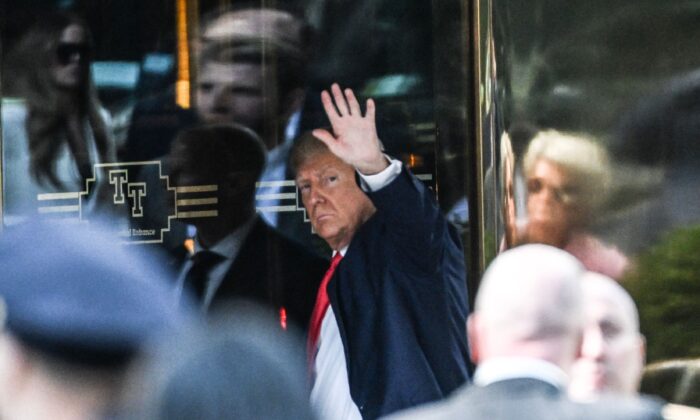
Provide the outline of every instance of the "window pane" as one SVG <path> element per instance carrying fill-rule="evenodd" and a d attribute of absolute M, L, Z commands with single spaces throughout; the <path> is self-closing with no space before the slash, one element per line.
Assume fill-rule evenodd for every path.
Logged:
<path fill-rule="evenodd" d="M 530 242 L 547 243 L 568 250 L 581 259 L 588 269 L 612 276 L 633 294 L 640 309 L 643 333 L 647 336 L 648 362 L 700 356 L 698 258 L 698 212 L 700 168 L 697 137 L 700 133 L 697 114 L 700 104 L 700 53 L 695 44 L 700 13 L 699 2 L 648 2 L 614 1 L 560 2 L 543 0 L 532 2 L 493 2 L 493 31 L 498 88 L 503 92 L 496 101 L 503 125 L 494 124 L 498 141 L 491 149 L 501 157 L 496 162 L 501 183 L 495 182 L 503 201 L 497 201 L 502 248 Z"/>
<path fill-rule="evenodd" d="M 316 261 L 328 259 L 331 250 L 312 228 L 287 160 L 292 144 L 315 128 L 329 126 L 319 95 L 334 82 L 354 90 L 364 109 L 365 99 L 374 98 L 377 108 L 377 129 L 386 153 L 402 161 L 436 194 L 441 208 L 461 233 L 473 288 L 480 267 L 471 261 L 478 248 L 471 246 L 470 195 L 474 189 L 470 161 L 473 157 L 470 121 L 473 101 L 469 39 L 470 5 L 460 0 L 436 3 L 424 0 L 339 2 L 320 0 L 235 4 L 229 1 L 72 1 L 14 1 L 3 9 L 2 65 L 3 226 L 38 218 L 74 222 L 106 223 L 127 243 L 161 251 L 170 257 L 177 272 L 188 253 L 207 242 L 217 242 L 234 228 L 255 229 L 259 221 Z M 284 251 L 273 245 L 244 260 L 281 270 Z M 234 147 L 224 141 L 232 132 L 211 130 L 211 124 L 240 124 L 234 131 L 240 142 Z M 309 288 L 308 301 L 315 299 L 315 288 Z M 206 123 L 208 130 L 196 131 Z"/>

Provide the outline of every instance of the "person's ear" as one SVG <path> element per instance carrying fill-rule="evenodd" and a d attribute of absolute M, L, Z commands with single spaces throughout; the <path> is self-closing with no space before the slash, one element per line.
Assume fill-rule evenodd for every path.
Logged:
<path fill-rule="evenodd" d="M 585 331 L 582 329 L 575 334 L 577 334 L 576 339 L 576 344 L 575 361 L 583 356 L 583 348 L 585 336 Z"/>
<path fill-rule="evenodd" d="M 1 391 L 4 395 L 3 399 L 7 398 L 8 396 L 23 390 L 25 382 L 30 376 L 32 369 L 32 365 L 29 359 L 24 352 L 22 345 L 13 338 L 5 334 L 0 337 L 0 385 Z"/>
<path fill-rule="evenodd" d="M 468 343 L 470 354 L 471 359 L 474 364 L 479 364 L 481 356 L 479 348 L 480 344 L 480 333 L 479 329 L 480 327 L 477 318 L 476 314 L 471 314 L 467 319 L 466 325 L 467 333 Z"/>
<path fill-rule="evenodd" d="M 636 349 L 638 360 L 638 366 L 636 367 L 638 370 L 634 391 L 638 391 L 641 385 L 642 380 L 644 372 L 644 367 L 646 364 L 646 340 L 644 336 L 639 332 L 637 339 L 637 349 Z"/>
<path fill-rule="evenodd" d="M 646 363 L 646 338 L 641 334 L 639 334 L 638 339 L 638 349 L 640 357 L 641 364 L 643 367 Z"/>

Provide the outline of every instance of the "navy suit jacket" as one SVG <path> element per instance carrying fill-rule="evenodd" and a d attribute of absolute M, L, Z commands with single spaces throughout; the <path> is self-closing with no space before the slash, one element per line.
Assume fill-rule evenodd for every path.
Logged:
<path fill-rule="evenodd" d="M 363 417 L 371 419 L 408 407 L 443 398 L 468 380 L 468 354 L 465 322 L 468 312 L 465 263 L 461 242 L 455 229 L 446 221 L 426 186 L 404 168 L 399 176 L 387 186 L 368 195 L 377 209 L 376 213 L 358 229 L 327 288 L 330 301 L 337 321 L 345 351 L 351 395 Z"/>
<path fill-rule="evenodd" d="M 265 223 L 261 218 L 257 217 L 253 227 L 244 241 L 238 254 L 213 298 L 210 308 L 227 303 L 232 299 L 249 299 L 270 307 L 277 312 L 283 306 L 290 321 L 294 322 L 299 329 L 303 330 L 307 328 L 320 282 L 328 266 L 327 261 L 310 253 L 299 244 L 287 238 Z"/>

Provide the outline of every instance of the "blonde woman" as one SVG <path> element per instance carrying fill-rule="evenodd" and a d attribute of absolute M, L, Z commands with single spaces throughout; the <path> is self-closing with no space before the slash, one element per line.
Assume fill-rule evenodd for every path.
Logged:
<path fill-rule="evenodd" d="M 619 280 L 628 264 L 627 258 L 615 248 L 607 245 L 590 233 L 590 226 L 595 222 L 608 195 L 611 176 L 609 159 L 606 150 L 591 138 L 559 132 L 554 130 L 546 130 L 538 133 L 529 144 L 523 160 L 527 189 L 527 220 L 519 235 L 518 243 L 544 243 L 566 250 L 578 258 L 588 270 L 598 272 Z"/>

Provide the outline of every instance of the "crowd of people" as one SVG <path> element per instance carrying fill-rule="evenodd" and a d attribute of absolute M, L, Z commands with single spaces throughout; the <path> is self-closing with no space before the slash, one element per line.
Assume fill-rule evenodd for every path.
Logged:
<path fill-rule="evenodd" d="M 512 196 L 518 178 L 527 186 L 527 220 L 516 220 L 512 197 L 506 203 L 505 224 L 514 228 L 481 279 L 473 310 L 469 308 L 465 254 L 458 230 L 444 216 L 431 190 L 402 162 L 385 150 L 377 132 L 375 101 L 359 102 L 354 91 L 334 84 L 314 99 L 307 98 L 304 74 L 312 35 L 308 26 L 288 10 L 257 8 L 221 12 L 205 20 L 198 44 L 199 81 L 194 110 L 161 108 L 169 98 L 152 98 L 136 107 L 128 140 L 119 154 L 126 160 L 162 160 L 173 185 L 182 188 L 210 187 L 216 198 L 184 200 L 180 205 L 215 204 L 213 212 L 183 212 L 171 228 L 172 239 L 160 249 L 120 245 L 114 232 L 96 223 L 49 224 L 32 218 L 26 206 L 9 212 L 15 226 L 0 235 L 0 316 L 0 419 L 217 419 L 228 418 L 293 419 L 548 419 L 658 419 L 698 415 L 691 409 L 637 394 L 645 361 L 645 346 L 634 301 L 618 282 L 630 263 L 624 254 L 595 236 L 589 227 L 602 207 L 610 175 L 607 152 L 593 139 L 550 130 L 536 132 L 524 152 L 522 175 L 511 168 L 504 187 Z M 31 30 L 23 49 L 33 40 L 44 56 L 41 72 L 27 73 L 26 101 L 3 111 L 4 160 L 23 164 L 4 171 L 33 185 L 21 188 L 27 206 L 46 192 L 79 191 L 89 181 L 100 185 L 89 194 L 85 211 L 100 211 L 100 199 L 108 207 L 116 180 L 96 177 L 91 165 L 117 160 L 107 120 L 95 94 L 89 71 L 91 40 L 87 26 L 70 15 L 42 24 L 41 38 Z M 303 219 L 285 223 L 285 213 L 255 211 L 258 183 L 291 177 L 316 239 L 296 236 Z M 330 125 L 300 119 L 305 102 L 318 101 Z M 9 190 L 9 203 L 22 201 Z"/>

